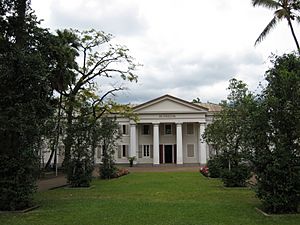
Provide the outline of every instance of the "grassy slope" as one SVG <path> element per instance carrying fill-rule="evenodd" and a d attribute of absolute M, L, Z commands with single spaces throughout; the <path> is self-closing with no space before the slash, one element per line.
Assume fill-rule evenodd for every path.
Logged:
<path fill-rule="evenodd" d="M 233 225 L 237 224 L 246 225 L 251 224 L 259 225 L 263 224 L 282 225 L 300 225 L 300 215 L 291 215 L 266 217 L 258 213 L 254 208 L 259 205 L 259 201 L 255 197 L 253 191 L 246 189 L 224 189 L 219 181 L 204 178 L 197 173 L 181 172 L 176 173 L 136 173 L 111 181 L 96 180 L 92 183 L 97 187 L 87 190 L 74 190 L 60 189 L 38 193 L 36 199 L 41 206 L 40 208 L 29 213 L 18 215 L 12 214 L 0 215 L 0 224 L 7 225 L 13 224 L 48 225 L 68 224 L 89 225 L 103 224 L 150 225 L 160 224 L 165 225 L 172 224 L 181 225 L 200 224 L 202 225 L 211 224 L 215 225 L 220 224 Z"/>

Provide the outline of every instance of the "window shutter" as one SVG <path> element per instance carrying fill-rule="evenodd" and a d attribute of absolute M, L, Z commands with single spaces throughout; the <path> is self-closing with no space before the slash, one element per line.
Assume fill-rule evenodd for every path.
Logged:
<path fill-rule="evenodd" d="M 159 130 L 160 136 L 164 135 L 165 134 L 165 130 L 163 129 L 165 129 L 164 124 L 160 124 L 159 126 Z"/>
<path fill-rule="evenodd" d="M 118 145 L 118 158 L 121 158 L 122 154 L 122 145 Z"/>
<path fill-rule="evenodd" d="M 187 156 L 190 157 L 194 157 L 194 144 L 187 144 Z"/>
<path fill-rule="evenodd" d="M 120 134 L 123 134 L 122 127 L 123 126 L 119 124 L 118 126 Z"/>
<path fill-rule="evenodd" d="M 193 135 L 194 133 L 194 124 L 192 123 L 187 123 L 187 134 L 189 135 Z"/>
<path fill-rule="evenodd" d="M 142 149 L 142 145 L 139 145 L 138 156 L 140 158 L 142 158 L 142 152 L 143 154 Z"/>
<path fill-rule="evenodd" d="M 126 157 L 128 157 L 128 150 L 129 146 L 127 145 L 126 145 L 125 149 L 126 153 L 125 151 Z"/>
<path fill-rule="evenodd" d="M 150 158 L 153 158 L 153 145 L 150 145 Z"/>
<path fill-rule="evenodd" d="M 129 133 L 129 125 L 126 125 L 126 129 L 125 127 L 126 131 L 126 135 L 130 134 Z"/>

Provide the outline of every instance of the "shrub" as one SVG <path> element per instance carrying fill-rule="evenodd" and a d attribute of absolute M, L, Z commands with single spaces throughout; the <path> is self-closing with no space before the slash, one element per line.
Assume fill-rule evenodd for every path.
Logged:
<path fill-rule="evenodd" d="M 229 187 L 242 187 L 246 186 L 246 180 L 250 178 L 251 174 L 250 167 L 244 164 L 241 164 L 233 168 L 230 169 L 232 170 L 224 169 L 223 170 L 221 174 L 222 181 L 224 182 L 224 186 Z"/>
<path fill-rule="evenodd" d="M 103 162 L 100 166 L 99 171 L 101 180 L 102 179 L 107 179 L 114 178 L 114 176 L 117 172 L 118 170 L 113 161 L 107 158 L 103 158 Z M 112 161 L 109 163 L 105 161 L 107 161 Z"/>
<path fill-rule="evenodd" d="M 91 162 L 91 160 L 83 158 L 84 159 L 76 158 L 72 158 L 68 166 L 68 172 L 67 177 L 68 175 L 68 181 L 71 187 L 89 187 L 92 179 L 93 165 Z"/>
<path fill-rule="evenodd" d="M 215 158 L 209 160 L 207 164 L 207 165 L 209 169 L 209 177 L 216 178 L 220 178 L 221 176 L 221 171 L 222 171 L 224 167 L 223 167 L 221 162 L 221 158 L 217 156 L 213 157 Z"/>
<path fill-rule="evenodd" d="M 288 164 L 285 168 L 279 168 L 279 166 L 274 163 L 270 163 L 263 172 L 259 172 L 258 179 L 257 188 L 256 190 L 258 198 L 262 200 L 263 206 L 264 211 L 271 213 L 284 213 L 295 212 L 299 211 L 300 197 L 300 170 L 295 168 L 291 168 Z"/>
<path fill-rule="evenodd" d="M 0 210 L 7 211 L 22 210 L 29 207 L 33 206 L 33 195 L 36 189 L 36 182 L 38 174 L 38 159 L 31 149 L 24 149 L 17 155 L 8 155 L 0 154 L 0 194 Z"/>
<path fill-rule="evenodd" d="M 209 170 L 207 166 L 202 166 L 204 167 L 200 167 L 200 173 L 206 177 L 210 176 L 209 175 Z"/>
<path fill-rule="evenodd" d="M 113 178 L 116 178 L 129 174 L 129 170 L 124 168 L 118 168 L 113 176 Z"/>
<path fill-rule="evenodd" d="M 132 157 L 128 157 L 128 159 L 130 167 L 133 167 L 133 163 L 136 159 L 136 157 L 134 156 Z"/>

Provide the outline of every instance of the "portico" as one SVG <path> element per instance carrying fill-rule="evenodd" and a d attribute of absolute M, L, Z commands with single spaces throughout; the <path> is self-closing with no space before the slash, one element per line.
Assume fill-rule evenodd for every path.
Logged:
<path fill-rule="evenodd" d="M 166 95 L 159 98 L 155 99 L 134 107 L 133 111 L 138 115 L 139 119 L 137 122 L 133 121 L 128 121 L 124 118 L 118 118 L 119 123 L 129 127 L 128 132 L 123 134 L 122 140 L 120 141 L 121 149 L 128 149 L 128 153 L 127 157 L 136 157 L 136 164 L 150 164 L 157 165 L 170 163 L 180 165 L 192 163 L 202 165 L 206 164 L 209 154 L 209 150 L 208 146 L 202 137 L 204 133 L 206 125 L 212 121 L 213 113 L 206 107 L 188 102 L 170 95 Z M 117 163 L 126 162 L 126 151 L 122 151 L 118 156 Z M 126 131 L 126 127 L 122 130 Z"/>

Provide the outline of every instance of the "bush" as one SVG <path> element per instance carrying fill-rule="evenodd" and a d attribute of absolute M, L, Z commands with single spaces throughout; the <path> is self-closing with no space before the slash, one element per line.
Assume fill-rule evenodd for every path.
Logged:
<path fill-rule="evenodd" d="M 36 182 L 38 175 L 38 159 L 31 149 L 24 149 L 15 155 L 10 155 L 0 154 L 0 206 L 0 210 L 7 211 L 22 210 L 27 208 L 33 206 L 33 195 L 36 190 Z"/>
<path fill-rule="evenodd" d="M 130 167 L 133 167 L 133 163 L 136 159 L 136 157 L 134 156 L 132 157 L 128 157 L 128 159 Z"/>
<path fill-rule="evenodd" d="M 263 206 L 263 210 L 269 213 L 284 213 L 295 212 L 299 211 L 300 197 L 300 171 L 296 167 L 292 168 L 287 165 L 287 167 L 283 169 L 278 167 L 275 163 L 269 163 L 264 172 L 260 172 L 258 176 L 257 190 L 256 191 L 258 198 L 262 200 Z"/>
<path fill-rule="evenodd" d="M 84 159 L 72 158 L 68 165 L 68 174 L 67 172 L 68 179 L 68 183 L 69 183 L 71 187 L 89 187 L 92 179 L 92 173 L 94 168 L 92 163 L 90 159 Z"/>
<path fill-rule="evenodd" d="M 207 165 L 209 169 L 209 177 L 216 178 L 220 178 L 221 176 L 221 171 L 222 171 L 224 167 L 223 167 L 221 162 L 221 158 L 217 156 L 213 157 L 215 158 L 209 160 L 207 164 Z"/>
<path fill-rule="evenodd" d="M 118 170 L 117 168 L 115 175 L 114 173 L 113 178 L 117 178 L 122 176 L 127 175 L 129 174 L 129 170 L 124 168 L 119 168 Z"/>
<path fill-rule="evenodd" d="M 114 162 L 108 158 L 103 158 L 103 162 L 100 166 L 99 170 L 100 178 L 103 179 L 109 179 L 114 178 L 114 177 L 118 170 L 116 167 Z M 110 163 L 107 162 L 110 161 Z"/>
<path fill-rule="evenodd" d="M 222 171 L 221 176 L 223 183 L 224 181 L 224 186 L 229 187 L 242 187 L 246 186 L 246 180 L 250 178 L 251 174 L 250 168 L 246 165 L 245 164 L 241 164 L 236 167 L 232 168 L 231 170 L 225 169 Z"/>
<path fill-rule="evenodd" d="M 209 168 L 206 166 L 202 166 L 204 167 L 200 167 L 200 172 L 203 176 L 208 177 L 209 175 Z"/>

